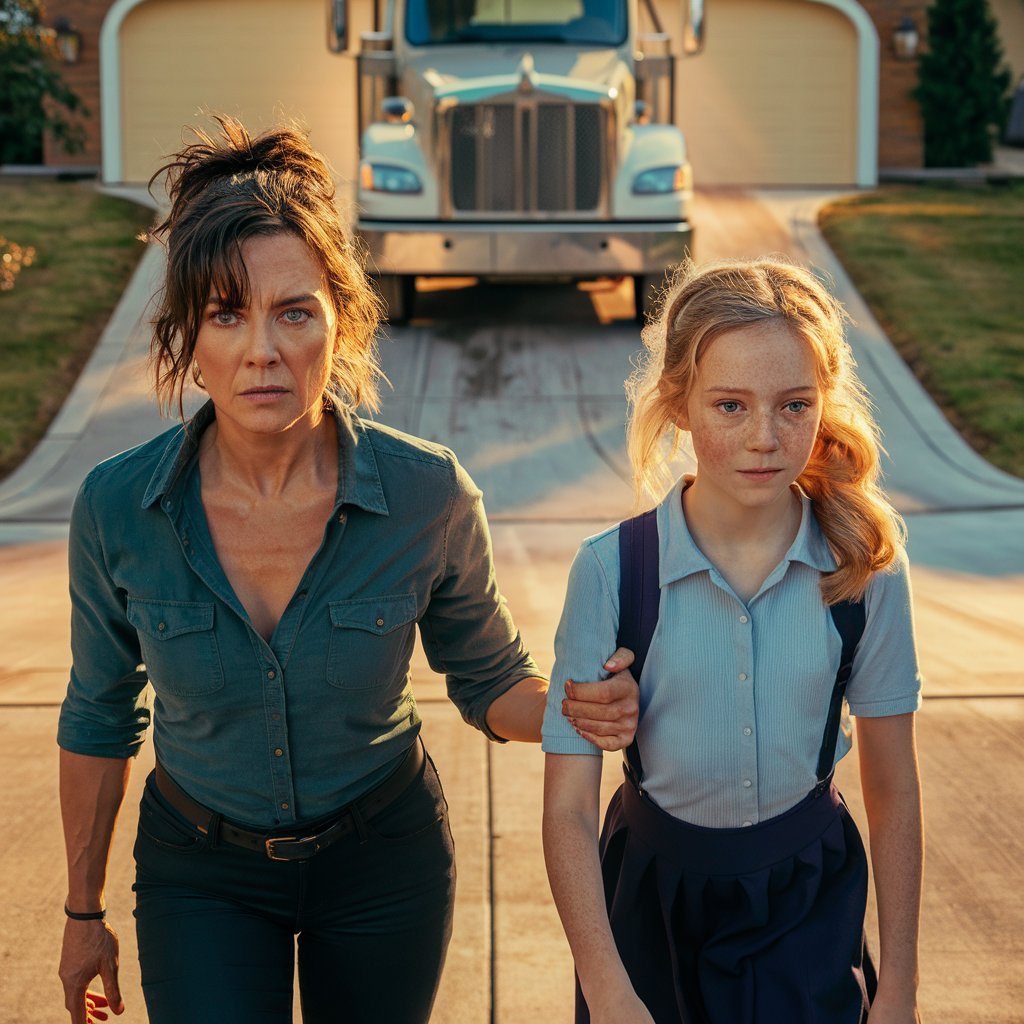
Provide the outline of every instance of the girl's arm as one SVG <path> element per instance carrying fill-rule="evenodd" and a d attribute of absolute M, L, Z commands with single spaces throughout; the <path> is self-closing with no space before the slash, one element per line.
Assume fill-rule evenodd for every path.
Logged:
<path fill-rule="evenodd" d="M 880 956 L 878 993 L 870 1011 L 870 1024 L 914 1024 L 919 1018 L 917 1007 L 919 925 L 923 866 L 923 837 L 921 792 L 916 751 L 913 713 L 883 717 L 857 717 L 857 729 L 862 787 L 869 827 L 871 855 L 879 917 Z"/>
<path fill-rule="evenodd" d="M 573 955 L 583 994 L 591 1011 L 591 1024 L 653 1024 L 653 1020 L 636 995 L 616 949 L 606 911 L 597 842 L 602 757 L 593 755 L 548 754 L 545 763 L 543 827 L 544 852 L 550 887 Z"/>

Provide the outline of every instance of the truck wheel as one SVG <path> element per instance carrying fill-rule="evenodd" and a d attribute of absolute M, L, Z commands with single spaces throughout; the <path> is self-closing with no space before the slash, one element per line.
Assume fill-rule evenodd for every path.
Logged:
<path fill-rule="evenodd" d="M 373 276 L 378 292 L 385 303 L 387 320 L 392 324 L 397 325 L 406 323 L 412 315 L 415 298 L 415 277 L 410 275 L 383 274 Z"/>
<path fill-rule="evenodd" d="M 647 322 L 649 316 L 653 316 L 657 309 L 657 302 L 662 286 L 662 277 L 649 275 L 633 275 L 635 302 L 635 321 L 642 326 Z"/>

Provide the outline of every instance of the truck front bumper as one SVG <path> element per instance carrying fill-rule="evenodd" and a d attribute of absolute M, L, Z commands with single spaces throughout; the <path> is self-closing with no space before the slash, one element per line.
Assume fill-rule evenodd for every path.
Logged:
<path fill-rule="evenodd" d="M 623 222 L 583 223 L 452 223 L 359 221 L 355 229 L 367 247 L 371 270 L 383 274 L 454 276 L 556 276 L 589 277 L 660 273 L 683 258 L 691 249 L 692 229 L 688 221 L 665 223 Z"/>

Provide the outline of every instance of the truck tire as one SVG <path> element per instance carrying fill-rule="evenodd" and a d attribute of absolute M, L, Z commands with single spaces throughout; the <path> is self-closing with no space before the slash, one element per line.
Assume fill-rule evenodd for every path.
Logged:
<path fill-rule="evenodd" d="M 410 275 L 380 274 L 373 277 L 377 291 L 385 303 L 387 320 L 394 325 L 405 324 L 412 315 L 415 298 L 415 277 Z"/>
<path fill-rule="evenodd" d="M 633 275 L 635 303 L 635 321 L 642 326 L 646 323 L 649 317 L 653 317 L 657 310 L 657 301 L 661 291 L 663 280 L 662 276 L 644 275 Z"/>

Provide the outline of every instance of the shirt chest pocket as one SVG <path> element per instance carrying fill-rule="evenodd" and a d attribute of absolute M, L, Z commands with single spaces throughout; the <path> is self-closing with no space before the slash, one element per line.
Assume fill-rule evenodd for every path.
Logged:
<path fill-rule="evenodd" d="M 140 645 L 148 676 L 158 694 L 164 693 L 177 696 L 196 696 L 215 692 L 224 686 L 224 677 L 214 626 L 214 604 L 205 602 L 182 602 L 128 598 L 127 617 L 138 633 Z"/>
<path fill-rule="evenodd" d="M 404 685 L 415 637 L 416 599 L 414 595 L 406 594 L 331 602 L 329 606 L 331 625 L 327 664 L 327 681 L 331 686 L 348 690 L 365 690 Z"/>

